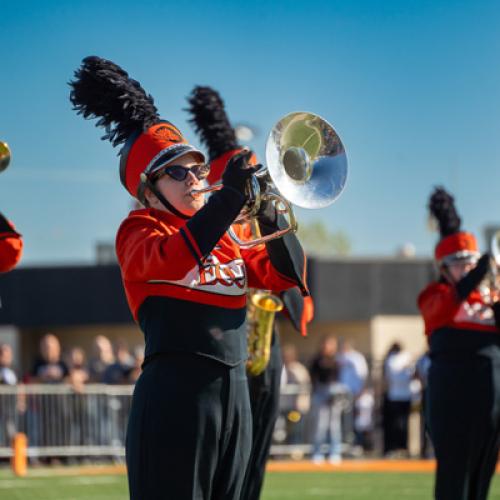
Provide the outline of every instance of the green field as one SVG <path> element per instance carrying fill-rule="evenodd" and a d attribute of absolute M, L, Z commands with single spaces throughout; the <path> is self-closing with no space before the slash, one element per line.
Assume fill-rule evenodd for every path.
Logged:
<path fill-rule="evenodd" d="M 299 499 L 328 500 L 333 498 L 361 500 L 432 499 L 432 474 L 420 473 L 349 473 L 345 472 L 289 473 L 268 473 L 262 500 L 290 500 Z M 4 470 L 0 472 L 0 500 L 127 500 L 126 476 L 122 475 L 95 475 L 55 476 L 48 472 L 37 470 L 32 472 L 30 477 L 16 479 L 9 471 Z M 490 494 L 490 499 L 500 499 L 500 475 L 496 475 Z"/>

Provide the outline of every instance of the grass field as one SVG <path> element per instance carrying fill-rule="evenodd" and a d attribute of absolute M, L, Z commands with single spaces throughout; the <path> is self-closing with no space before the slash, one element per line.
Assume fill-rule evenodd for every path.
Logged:
<path fill-rule="evenodd" d="M 375 473 L 349 472 L 296 472 L 292 473 L 270 472 L 267 477 L 262 500 L 283 500 L 308 499 L 317 500 L 342 499 L 362 500 L 431 499 L 433 478 L 432 473 L 395 473 L 379 472 Z M 55 475 L 49 471 L 41 470 L 33 470 L 27 478 L 15 478 L 8 470 L 0 470 L 0 500 L 127 500 L 126 478 L 123 474 L 105 475 L 70 475 L 71 471 L 64 472 L 66 475 Z M 490 493 L 490 499 L 500 499 L 500 475 L 496 474 Z"/>

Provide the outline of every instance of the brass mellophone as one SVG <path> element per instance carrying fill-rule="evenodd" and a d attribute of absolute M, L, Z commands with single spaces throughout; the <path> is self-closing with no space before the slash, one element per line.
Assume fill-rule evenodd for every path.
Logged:
<path fill-rule="evenodd" d="M 295 112 L 287 115 L 277 122 L 269 134 L 266 144 L 266 167 L 258 171 L 249 181 L 247 187 L 248 201 L 235 222 L 250 222 L 255 219 L 263 202 L 273 203 L 277 212 L 287 218 L 288 226 L 271 234 L 250 240 L 241 240 L 230 227 L 229 233 L 233 240 L 244 249 L 281 237 L 290 232 L 296 232 L 298 227 L 291 204 L 304 208 L 316 209 L 328 206 L 338 198 L 344 189 L 347 178 L 347 158 L 341 140 L 333 128 L 327 121 L 315 114 L 306 112 Z M 220 182 L 202 189 L 192 191 L 197 194 L 208 193 L 223 188 Z M 261 184 L 267 187 L 262 193 Z"/>
<path fill-rule="evenodd" d="M 491 255 L 489 270 L 485 278 L 479 287 L 482 296 L 485 302 L 489 304 L 492 304 L 500 299 L 500 230 L 497 230 L 493 235 L 490 242 L 490 246 L 489 250 Z"/>
<path fill-rule="evenodd" d="M 11 152 L 7 143 L 5 142 L 0 141 L 0 172 L 4 171 L 8 166 L 10 162 L 11 158 Z"/>

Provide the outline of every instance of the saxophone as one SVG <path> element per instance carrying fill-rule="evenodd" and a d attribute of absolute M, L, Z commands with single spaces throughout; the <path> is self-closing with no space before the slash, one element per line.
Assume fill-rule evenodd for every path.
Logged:
<path fill-rule="evenodd" d="M 280 298 L 268 292 L 260 290 L 251 290 L 249 293 L 247 311 L 248 339 L 248 344 L 249 358 L 247 362 L 247 371 L 249 375 L 254 376 L 260 375 L 264 371 L 268 364 L 270 359 L 272 334 L 275 314 L 283 308 L 283 304 Z"/>

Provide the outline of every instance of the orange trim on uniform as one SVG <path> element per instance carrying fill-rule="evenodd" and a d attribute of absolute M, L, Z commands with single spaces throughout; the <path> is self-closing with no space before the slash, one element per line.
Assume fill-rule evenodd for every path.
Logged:
<path fill-rule="evenodd" d="M 307 335 L 307 324 L 313 320 L 314 314 L 314 304 L 311 296 L 303 297 L 303 310 L 301 320 L 301 335 L 306 338 Z"/>

